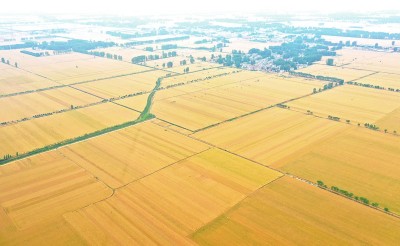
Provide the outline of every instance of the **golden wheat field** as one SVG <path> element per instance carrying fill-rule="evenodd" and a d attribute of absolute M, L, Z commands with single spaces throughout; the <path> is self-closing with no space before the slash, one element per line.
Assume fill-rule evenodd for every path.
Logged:
<path fill-rule="evenodd" d="M 28 91 L 32 91 L 40 89 L 47 88 L 60 85 L 57 83 L 52 81 L 17 68 L 0 63 L 0 74 L 1 72 L 0 81 L 1 86 L 0 89 L 0 95 L 4 95 Z"/>
<path fill-rule="evenodd" d="M 299 13 L 319 4 L 289 3 L 294 0 L 260 4 L 228 2 L 226 15 L 209 11 L 223 3 L 204 4 L 194 7 L 187 3 L 155 3 L 148 1 L 143 5 L 113 2 L 113 6 L 87 3 L 82 14 L 62 14 L 66 7 L 78 11 L 73 0 L 46 15 L 47 6 L 34 1 L 29 8 L 43 11 L 43 15 L 13 15 L 7 10 L 16 3 L 22 10 L 28 6 L 18 2 L 2 5 L 0 24 L 0 246 L 87 245 L 325 245 L 400 245 L 400 92 L 400 35 L 400 14 L 389 13 L 334 13 L 335 7 L 344 11 L 346 6 L 332 2 L 327 15 Z M 268 10 L 284 6 L 284 14 L 245 14 L 247 7 L 260 11 L 264 6 Z M 362 3 L 361 10 L 368 10 L 368 1 Z M 374 4 L 374 9 L 384 5 L 384 1 Z M 105 14 L 95 12 L 102 5 Z M 185 7 L 191 11 L 178 15 Z"/>
<path fill-rule="evenodd" d="M 126 122 L 135 120 L 139 115 L 139 113 L 123 107 L 111 103 L 107 103 L 70 111 L 41 118 L 34 119 L 6 126 L 0 127 L 0 157 L 8 154 L 15 155 L 16 152 L 23 153 L 29 151 L 68 139 L 77 137 L 82 135 Z"/>
<path fill-rule="evenodd" d="M 281 170 L 315 182 L 320 179 L 330 187 L 335 186 L 353 193 L 356 196 L 368 198 L 371 202 L 377 202 L 381 208 L 387 207 L 392 211 L 396 213 L 400 213 L 400 181 L 398 178 L 400 174 L 400 139 L 399 137 L 370 130 L 360 127 L 353 126 L 348 129 L 336 134 L 330 138 L 313 144 L 294 154 L 288 154 L 286 158 L 272 164 L 271 166 Z"/>
<path fill-rule="evenodd" d="M 300 151 L 310 145 L 317 144 L 322 140 L 329 138 L 348 128 L 350 126 L 329 121 L 300 113 L 274 107 L 263 111 L 252 114 L 230 122 L 224 123 L 212 128 L 197 132 L 192 136 L 206 142 L 235 153 L 268 166 L 278 163 L 288 155 Z"/>
<path fill-rule="evenodd" d="M 0 122 L 4 122 L 16 120 L 20 120 L 24 118 L 28 118 L 37 115 L 68 109 L 72 107 L 82 106 L 101 101 L 101 99 L 83 92 L 71 88 L 65 87 L 63 88 L 55 89 L 19 95 L 0 98 L 0 104 L 2 105 L 0 109 Z"/>
<path fill-rule="evenodd" d="M 373 57 L 369 59 L 358 59 L 355 61 L 347 65 L 345 65 L 346 68 L 359 69 L 367 70 L 377 72 L 382 72 L 389 73 L 400 74 L 400 53 L 378 52 L 378 56 Z"/>
<path fill-rule="evenodd" d="M 81 82 L 113 77 L 120 75 L 129 74 L 151 70 L 149 68 L 128 63 L 94 56 L 76 53 L 71 53 L 58 55 L 54 55 L 42 57 L 35 57 L 21 53 L 17 50 L 15 51 L 0 51 L 0 56 L 12 57 L 10 59 L 11 64 L 18 63 L 20 68 L 62 84 L 71 84 Z"/>
<path fill-rule="evenodd" d="M 59 151 L 69 159 L 74 161 L 97 177 L 100 180 L 112 188 L 117 188 L 140 179 L 151 173 L 204 150 L 209 147 L 205 144 L 163 128 L 152 123 L 148 122 L 124 129 L 76 144 L 66 147 Z"/>
<path fill-rule="evenodd" d="M 400 89 L 400 74 L 380 73 L 376 73 L 355 81 L 361 83 L 365 84 L 369 84 L 386 88 L 386 89 L 391 88 L 397 90 L 395 89 Z"/>
<path fill-rule="evenodd" d="M 293 78 L 283 78 L 276 76 L 269 76 L 261 73 L 239 72 L 240 77 L 247 75 L 248 79 L 241 80 L 235 83 L 226 78 L 221 79 L 222 85 L 207 89 L 187 93 L 179 91 L 187 85 L 161 91 L 157 94 L 154 106 L 154 112 L 159 118 L 193 131 L 233 118 L 270 106 L 292 99 L 312 93 L 313 89 L 323 87 L 323 82 Z M 193 84 L 197 87 L 205 83 L 214 83 L 207 81 Z M 177 95 L 171 95 L 172 92 L 177 90 Z M 227 84 L 223 81 L 229 81 L 232 83 Z M 206 84 L 203 86 L 207 87 L 210 85 Z M 250 100 L 248 95 L 252 95 Z M 234 77 L 236 75 L 228 75 Z M 218 81 L 218 77 L 214 80 Z M 191 84 L 186 86 L 193 86 Z"/>
<path fill-rule="evenodd" d="M 209 149 L 179 162 L 156 173 L 118 190 L 113 197 L 105 201 L 64 215 L 67 221 L 91 244 L 97 244 L 103 242 L 115 242 L 122 245 L 131 242 L 139 244 L 168 244 L 172 242 L 179 244 L 187 244 L 191 241 L 185 237 L 214 219 L 255 190 L 282 175 L 252 162 L 217 149 Z"/>
<path fill-rule="evenodd" d="M 321 190 L 297 180 L 287 177 L 283 177 L 250 195 L 236 206 L 226 212 L 210 223 L 204 226 L 191 235 L 194 241 L 200 245 L 396 245 L 400 238 L 400 223 L 397 219 L 381 213 L 372 209 Z"/>
<path fill-rule="evenodd" d="M 307 73 L 317 76 L 319 75 L 322 76 L 333 77 L 345 80 L 345 82 L 354 81 L 374 73 L 374 71 L 369 71 L 361 69 L 363 68 L 358 69 L 354 69 L 351 67 L 344 67 L 330 66 L 322 64 L 315 64 L 308 67 L 299 70 L 300 72 Z"/>
<path fill-rule="evenodd" d="M 326 118 L 328 115 L 340 117 L 342 121 L 349 120 L 354 123 L 359 123 L 362 125 L 366 124 L 364 123 L 375 124 L 382 130 L 386 129 L 391 132 L 395 131 L 400 131 L 400 124 L 396 119 L 395 112 L 400 106 L 400 94 L 395 92 L 379 90 L 357 86 L 346 85 L 336 88 L 288 103 L 288 105 L 294 109 L 299 109 L 304 112 L 308 110 L 312 111 L 315 114 Z M 384 121 L 379 121 L 382 119 L 387 119 Z M 392 113 L 394 117 L 390 116 Z M 377 122 L 380 122 L 379 126 Z"/>
<path fill-rule="evenodd" d="M 147 92 L 151 91 L 154 87 L 155 83 L 159 77 L 165 76 L 166 72 L 162 71 L 151 71 L 143 73 L 102 80 L 86 83 L 75 85 L 72 87 L 94 95 L 103 98 L 116 98 L 121 96 L 143 92 Z"/>

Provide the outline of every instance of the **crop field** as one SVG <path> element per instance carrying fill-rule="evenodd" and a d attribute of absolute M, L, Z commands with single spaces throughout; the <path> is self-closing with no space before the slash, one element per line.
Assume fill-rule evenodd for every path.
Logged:
<path fill-rule="evenodd" d="M 0 92 L 0 96 L 9 94 L 35 90 L 60 85 L 57 83 L 52 81 L 30 73 L 20 69 L 0 63 L 0 85 L 1 83 Z"/>
<path fill-rule="evenodd" d="M 384 87 L 385 88 L 400 89 L 400 74 L 377 73 L 376 73 L 355 81 L 361 83 L 366 84 L 370 84 L 376 86 Z"/>
<path fill-rule="evenodd" d="M 10 63 L 18 62 L 20 68 L 33 73 L 63 84 L 70 84 L 80 82 L 112 77 L 115 76 L 140 72 L 151 69 L 144 67 L 124 62 L 120 62 L 109 59 L 76 53 L 72 53 L 59 55 L 54 55 L 42 57 L 35 57 L 20 53 L 18 51 L 0 51 L 0 56 L 5 55 L 10 58 Z"/>
<path fill-rule="evenodd" d="M 324 76 L 333 77 L 345 80 L 345 82 L 357 80 L 363 77 L 370 75 L 374 73 L 374 71 L 370 71 L 362 70 L 362 68 L 358 69 L 354 69 L 346 67 L 341 67 L 331 66 L 319 64 L 315 64 L 308 67 L 299 70 L 300 72 L 307 73 L 317 76 L 319 75 Z"/>
<path fill-rule="evenodd" d="M 255 190 L 279 177 L 281 174 L 246 160 L 220 150 L 209 149 L 179 162 L 118 190 L 113 197 L 105 201 L 64 215 L 66 219 L 80 234 L 90 244 L 96 244 L 102 242 L 114 242 L 122 244 L 129 241 L 141 244 L 167 244 L 173 241 L 178 244 L 188 244 L 189 240 L 185 237 L 212 220 L 231 207 Z"/>
<path fill-rule="evenodd" d="M 220 64 L 205 62 L 196 62 L 192 64 L 188 61 L 191 59 L 186 59 L 188 63 L 188 64 L 180 66 L 179 67 L 179 62 L 171 68 L 167 68 L 166 70 L 176 73 L 184 73 L 184 69 L 189 68 L 189 72 L 192 72 L 204 70 L 217 67 L 221 67 L 221 65 Z"/>
<path fill-rule="evenodd" d="M 234 3 L 213 3 L 213 7 L 227 12 L 211 14 L 206 3 L 195 5 L 168 2 L 137 4 L 116 2 L 111 6 L 87 3 L 70 7 L 77 12 L 82 6 L 94 14 L 64 14 L 55 9 L 51 14 L 13 15 L 9 3 L 1 7 L 5 15 L 0 18 L 0 245 L 210 245 L 400 245 L 400 55 L 400 13 L 370 15 L 363 13 L 300 14 L 301 8 L 316 10 L 319 4 L 281 3 L 284 15 L 262 14 L 247 15 L 245 11 L 271 8 L 270 4 Z M 52 6 L 31 5 L 41 11 Z M 106 8 L 103 14 L 95 13 L 99 7 Z M 15 4 L 22 13 L 27 6 Z"/>
<path fill-rule="evenodd" d="M 396 111 L 400 106 L 400 94 L 395 92 L 386 91 L 356 86 L 347 85 L 332 89 L 323 93 L 320 93 L 288 103 L 288 106 L 304 111 L 309 110 L 315 114 L 326 118 L 329 115 L 339 117 L 343 120 L 350 120 L 363 125 L 366 123 L 372 124 L 377 122 L 381 119 L 386 119 L 384 124 L 377 125 L 381 130 L 386 129 L 391 132 L 395 131 L 400 131 L 400 123 L 397 122 L 397 128 L 396 125 Z M 393 112 L 394 117 L 390 116 Z"/>
<path fill-rule="evenodd" d="M 346 41 L 350 41 L 351 43 L 355 41 L 359 45 L 375 46 L 375 44 L 378 44 L 379 46 L 386 47 L 391 47 L 393 46 L 392 43 L 393 40 L 385 39 L 376 39 L 362 38 L 346 37 L 334 36 L 330 36 L 322 35 L 322 38 L 330 42 L 339 43 L 341 40 L 345 45 Z M 396 40 L 395 43 L 396 45 Z M 398 40 L 397 43 L 399 42 Z"/>
<path fill-rule="evenodd" d="M 353 193 L 356 196 L 361 196 L 365 197 L 371 201 L 379 203 L 382 208 L 387 207 L 396 213 L 400 212 L 400 202 L 398 198 L 400 195 L 400 182 L 398 178 L 400 174 L 400 168 L 398 164 L 400 161 L 400 139 L 396 136 L 381 133 L 362 128 L 352 127 L 350 129 L 340 132 L 325 141 L 318 142 L 299 152 L 271 165 L 273 167 L 288 172 L 315 182 L 320 179 L 329 186 L 336 186 Z"/>
<path fill-rule="evenodd" d="M 365 61 L 377 58 L 377 57 L 381 57 L 384 53 L 382 52 L 378 52 L 360 49 L 347 47 L 343 47 L 341 50 L 337 50 L 336 52 L 336 56 L 329 56 L 324 57 L 321 61 L 316 63 L 325 65 L 326 63 L 326 59 L 331 57 L 334 61 L 334 65 L 337 66 L 342 67 L 340 66 L 348 65 L 359 60 L 363 60 Z"/>
<path fill-rule="evenodd" d="M 370 59 L 358 59 L 355 61 L 347 65 L 345 65 L 346 68 L 359 69 L 372 71 L 377 72 L 382 72 L 389 73 L 400 74 L 400 53 L 399 53 L 378 52 L 379 55 Z"/>
<path fill-rule="evenodd" d="M 166 72 L 156 70 L 158 71 L 152 71 L 126 76 L 96 81 L 95 82 L 85 83 L 72 86 L 78 89 L 95 95 L 102 98 L 115 98 L 126 95 L 131 94 L 142 92 L 148 92 L 152 90 L 158 78 L 166 75 Z"/>
<path fill-rule="evenodd" d="M 279 162 L 287 156 L 293 153 L 297 153 L 308 146 L 319 142 L 324 139 L 329 138 L 342 131 L 348 128 L 349 126 L 299 113 L 274 107 L 266 110 L 249 115 L 233 121 L 221 124 L 215 127 L 211 128 L 195 133 L 193 136 L 214 145 L 230 151 L 265 165 L 272 165 Z"/>
<path fill-rule="evenodd" d="M 307 80 L 295 78 L 283 78 L 275 76 L 268 76 L 262 73 L 240 72 L 238 76 L 234 75 L 219 78 L 212 80 L 194 84 L 196 87 L 202 84 L 206 86 L 213 85 L 220 83 L 223 85 L 216 87 L 187 93 L 178 90 L 187 86 L 178 87 L 177 95 L 171 94 L 170 89 L 160 91 L 156 98 L 154 109 L 155 114 L 161 119 L 171 122 L 177 125 L 193 131 L 233 118 L 270 106 L 298 97 L 312 93 L 313 88 L 319 88 L 324 85 L 318 81 Z M 237 80 L 247 76 L 248 79 L 236 82 L 236 84 L 228 78 L 234 78 Z M 248 99 L 251 94 L 251 100 Z M 229 84 L 223 84 L 229 82 Z"/>
<path fill-rule="evenodd" d="M 122 56 L 122 60 L 127 62 L 131 62 L 132 58 L 138 56 L 145 55 L 145 56 L 157 54 L 159 55 L 163 55 L 161 51 L 155 52 L 150 52 L 143 49 L 126 48 L 114 47 L 109 47 L 111 48 L 107 48 L 92 50 L 95 51 L 108 53 L 114 55 Z"/>
<path fill-rule="evenodd" d="M 153 172 L 180 160 L 205 150 L 208 146 L 200 142 L 163 128 L 152 123 L 148 122 L 124 129 L 114 133 L 105 135 L 83 142 L 69 146 L 60 150 L 62 154 L 90 172 L 107 185 L 113 188 L 117 188 L 139 179 Z"/>
<path fill-rule="evenodd" d="M 374 210 L 293 179 L 284 177 L 266 186 L 252 194 L 240 203 L 210 223 L 199 229 L 191 236 L 195 242 L 201 245 L 311 245 L 317 244 L 348 245 L 396 245 L 400 238 L 400 224 L 399 220 Z"/>
<path fill-rule="evenodd" d="M 271 46 L 278 45 L 281 43 L 273 42 L 267 42 L 265 43 L 252 41 L 246 39 L 238 38 L 236 39 L 231 39 L 232 41 L 231 40 L 232 43 L 227 45 L 227 47 L 222 48 L 223 53 L 224 52 L 231 52 L 234 50 L 241 51 L 247 53 L 250 49 L 255 48 L 262 50 L 270 48 L 268 47 Z"/>
<path fill-rule="evenodd" d="M 96 97 L 71 88 L 66 87 L 64 88 L 56 89 L 13 96 L 0 98 L 0 105 L 2 105 L 0 109 L 0 122 L 4 122 L 23 119 L 29 117 L 46 113 L 49 113 L 65 109 L 70 109 L 72 104 L 75 108 L 77 106 L 81 106 L 101 101 L 102 100 Z"/>
<path fill-rule="evenodd" d="M 139 115 L 139 113 L 123 107 L 111 103 L 107 103 L 70 111 L 41 118 L 34 119 L 6 126 L 0 127 L 0 155 L 1 157 L 7 154 L 15 155 L 16 152 L 23 153 L 42 147 L 68 139 L 74 138 L 82 135 L 129 121 L 135 120 Z"/>
<path fill-rule="evenodd" d="M 51 152 L 15 162 L 11 165 L 0 167 L 0 205 L 12 222 L 15 227 L 21 230 L 59 218 L 66 212 L 86 206 L 110 196 L 113 192 L 109 188 L 100 182 L 92 175 L 80 167 L 70 160 L 65 158 L 57 152 Z"/>

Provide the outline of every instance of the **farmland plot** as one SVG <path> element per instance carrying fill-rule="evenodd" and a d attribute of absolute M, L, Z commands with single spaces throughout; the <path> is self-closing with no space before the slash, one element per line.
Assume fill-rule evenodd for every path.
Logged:
<path fill-rule="evenodd" d="M 334 195 L 294 179 L 284 177 L 266 186 L 252 194 L 236 206 L 213 221 L 195 232 L 192 237 L 199 245 L 313 245 L 328 244 L 337 245 L 377 245 L 381 244 L 388 245 L 396 245 L 400 238 L 400 222 L 395 218 L 340 197 Z"/>
<path fill-rule="evenodd" d="M 83 207 L 108 197 L 112 194 L 112 190 L 97 180 L 89 173 L 75 164 L 70 160 L 65 158 L 57 152 L 50 152 L 25 159 L 17 161 L 5 166 L 0 167 L 0 206 L 18 229 L 23 229 L 49 222 L 50 221 L 59 219 L 63 213 Z"/>
<path fill-rule="evenodd" d="M 0 105 L 2 105 L 0 109 L 0 122 L 4 122 L 23 119 L 24 118 L 28 118 L 37 115 L 68 109 L 72 106 L 82 106 L 101 101 L 101 99 L 83 92 L 70 88 L 66 87 L 62 88 L 32 93 L 0 98 Z"/>
<path fill-rule="evenodd" d="M 191 87 L 192 84 L 182 86 L 176 88 L 159 91 L 154 102 L 154 112 L 159 118 L 193 131 L 233 118 L 298 97 L 312 93 L 313 89 L 323 87 L 323 82 L 293 78 L 292 79 L 275 76 L 270 76 L 260 73 L 252 73 L 240 72 L 237 79 L 235 75 L 231 75 L 206 81 L 193 84 L 197 88 L 202 86 L 210 88 L 197 91 L 190 93 L 186 93 L 181 90 L 187 86 Z M 248 74 L 248 79 L 238 81 L 242 76 Z M 236 83 L 228 80 L 233 77 L 237 81 Z M 211 88 L 214 84 L 215 88 Z"/>
<path fill-rule="evenodd" d="M 357 86 L 345 85 L 333 89 L 288 103 L 289 106 L 303 111 L 310 110 L 315 114 L 325 117 L 329 115 L 339 117 L 343 120 L 350 120 L 361 124 L 368 123 L 370 124 L 380 122 L 379 129 L 387 129 L 391 131 L 395 130 L 400 131 L 400 123 L 397 123 L 397 128 L 395 125 L 395 118 L 385 121 L 380 121 L 378 120 L 383 119 L 400 107 L 400 94 L 395 92 L 386 91 L 367 88 Z"/>
<path fill-rule="evenodd" d="M 381 208 L 387 207 L 392 211 L 396 213 L 400 213 L 400 202 L 398 198 L 400 195 L 400 181 L 398 178 L 400 174 L 400 139 L 399 137 L 373 131 L 366 129 L 353 126 L 349 129 L 335 135 L 323 142 L 318 142 L 301 151 L 273 164 L 272 167 L 288 172 L 315 182 L 320 179 L 329 186 L 336 186 L 354 194 L 354 196 L 361 196 L 370 200 L 370 203 L 377 202 Z"/>
<path fill-rule="evenodd" d="M 15 155 L 16 152 L 23 153 L 42 147 L 65 140 L 77 137 L 82 135 L 129 121 L 135 120 L 139 115 L 139 113 L 123 107 L 111 103 L 107 103 L 70 111 L 41 118 L 34 119 L 6 126 L 0 127 L 0 157 L 8 154 Z"/>
<path fill-rule="evenodd" d="M 9 94 L 35 90 L 40 89 L 51 87 L 59 85 L 58 83 L 52 81 L 30 73 L 20 69 L 10 66 L 5 65 L 1 63 L 0 68 L 0 85 L 1 83 L 0 92 L 0 96 Z"/>
<path fill-rule="evenodd" d="M 287 156 L 297 152 L 314 144 L 318 144 L 321 140 L 329 138 L 348 128 L 349 126 L 310 116 L 288 110 L 280 109 L 275 107 L 229 122 L 195 133 L 193 136 L 217 146 L 266 165 L 272 165 L 279 162 Z"/>
<path fill-rule="evenodd" d="M 344 67 L 329 66 L 327 65 L 315 64 L 308 67 L 299 70 L 299 72 L 308 73 L 316 76 L 320 75 L 321 76 L 333 77 L 337 78 L 342 79 L 346 82 L 356 80 L 366 76 L 374 73 L 374 71 L 370 71 L 355 69 Z"/>
<path fill-rule="evenodd" d="M 95 175 L 99 179 L 111 187 L 116 188 L 120 187 L 173 163 L 202 151 L 208 148 L 208 146 L 200 142 L 165 129 L 150 122 L 127 128 L 86 141 L 69 146 L 60 150 L 61 153 Z"/>
<path fill-rule="evenodd" d="M 113 241 L 122 244 L 129 242 L 144 244 L 190 244 L 189 240 L 185 237 L 215 218 L 249 194 L 263 185 L 279 177 L 279 173 L 268 169 L 246 160 L 216 149 L 211 149 L 181 161 L 173 165 L 118 190 L 112 198 L 77 211 L 68 213 L 64 217 L 80 234 L 90 244 Z"/>

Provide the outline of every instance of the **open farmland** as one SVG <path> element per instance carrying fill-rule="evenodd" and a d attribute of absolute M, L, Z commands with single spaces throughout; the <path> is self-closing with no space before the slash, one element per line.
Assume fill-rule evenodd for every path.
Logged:
<path fill-rule="evenodd" d="M 60 150 L 61 153 L 93 174 L 99 179 L 111 187 L 117 188 L 139 179 L 153 172 L 180 160 L 205 150 L 209 147 L 202 143 L 176 133 L 170 131 L 149 122 L 130 127 L 111 134 L 107 134 L 90 140 L 69 146 Z"/>
<path fill-rule="evenodd" d="M 198 132 L 193 136 L 214 145 L 266 165 L 271 165 L 278 163 L 288 155 L 300 151 L 310 145 L 314 144 L 318 144 L 321 140 L 329 138 L 348 128 L 349 126 L 303 114 L 275 107 L 249 115 L 233 121 L 221 124 L 215 127 Z"/>
<path fill-rule="evenodd" d="M 370 75 L 374 73 L 374 71 L 368 71 L 360 69 L 354 69 L 345 67 L 341 67 L 331 66 L 319 64 L 315 64 L 308 67 L 299 70 L 299 72 L 308 73 L 316 76 L 320 75 L 321 76 L 333 77 L 337 78 L 342 79 L 346 82 L 351 81 L 357 80 L 363 77 Z"/>
<path fill-rule="evenodd" d="M 69 223 L 91 244 L 113 241 L 122 244 L 129 242 L 133 242 L 141 244 L 166 244 L 173 242 L 180 244 L 188 244 L 189 240 L 185 237 L 212 220 L 231 207 L 255 190 L 279 177 L 280 174 L 249 161 L 216 149 L 210 149 L 181 161 L 156 173 L 131 184 L 117 191 L 113 197 L 103 202 L 69 213 L 64 216 Z"/>
<path fill-rule="evenodd" d="M 378 122 L 382 123 L 378 127 L 382 130 L 386 129 L 390 132 L 396 131 L 400 132 L 400 123 L 396 121 L 396 111 L 400 106 L 400 94 L 395 92 L 386 91 L 367 88 L 357 86 L 345 85 L 322 93 L 318 93 L 311 96 L 288 103 L 288 106 L 294 109 L 299 109 L 304 112 L 308 110 L 312 111 L 316 115 L 327 117 L 330 115 L 338 117 L 343 120 L 347 120 L 364 125 L 365 123 L 374 124 Z M 382 119 L 387 119 L 383 121 L 380 121 Z"/>
<path fill-rule="evenodd" d="M 372 71 L 377 72 L 382 72 L 389 73 L 400 74 L 400 53 L 378 52 L 377 52 L 379 55 L 370 59 L 358 59 L 355 61 L 347 65 L 345 65 L 346 68 L 359 69 Z"/>
<path fill-rule="evenodd" d="M 20 51 L 9 51 L 11 52 L 0 51 L 0 55 L 6 55 L 10 57 L 11 64 L 18 63 L 19 68 L 39 75 L 62 84 L 71 84 L 81 82 L 113 77 L 115 76 L 142 72 L 150 69 L 145 67 L 109 59 L 76 53 L 72 53 L 40 57 L 35 57 L 17 52 Z"/>
<path fill-rule="evenodd" d="M 335 195 L 323 191 L 296 180 L 284 177 L 262 188 L 216 219 L 195 232 L 192 237 L 199 245 L 327 245 L 381 245 L 395 245 L 400 239 L 400 224 L 399 220 Z"/>
<path fill-rule="evenodd" d="M 171 68 L 166 68 L 166 70 L 176 73 L 184 73 L 184 69 L 189 69 L 189 72 L 193 72 L 198 71 L 209 69 L 216 67 L 220 67 L 221 66 L 220 64 L 205 62 L 196 62 L 192 64 L 189 61 L 189 59 L 183 59 L 181 60 L 186 60 L 188 63 L 185 65 L 179 65 L 179 62 Z"/>
<path fill-rule="evenodd" d="M 89 104 L 101 101 L 101 99 L 83 92 L 70 88 L 66 87 L 64 88 L 56 89 L 13 96 L 0 98 L 0 103 L 2 106 L 0 109 L 0 122 L 5 122 L 17 120 L 47 113 L 63 110 L 70 109 L 71 105 L 75 107 Z"/>
<path fill-rule="evenodd" d="M 336 186 L 347 191 L 351 192 L 356 196 L 361 196 L 379 204 L 381 208 L 387 207 L 396 213 L 400 213 L 400 181 L 398 178 L 400 174 L 400 137 L 385 134 L 354 126 L 347 130 L 339 133 L 325 141 L 321 141 L 313 144 L 304 149 L 300 152 L 290 155 L 286 158 L 272 164 L 271 166 L 280 170 L 291 173 L 314 182 L 321 180 L 329 186 Z"/>
<path fill-rule="evenodd" d="M 126 95 L 130 94 L 134 94 L 144 92 L 148 92 L 152 90 L 155 84 L 155 82 L 158 78 L 166 75 L 166 72 L 162 71 L 151 71 L 143 73 L 102 80 L 97 81 L 83 84 L 75 85 L 73 87 L 86 92 L 97 96 L 103 98 L 115 98 Z"/>
<path fill-rule="evenodd" d="M 16 152 L 23 153 L 42 147 L 68 139 L 74 138 L 82 135 L 129 121 L 135 120 L 139 115 L 139 113 L 123 107 L 111 103 L 107 103 L 70 111 L 41 118 L 26 121 L 6 126 L 0 127 L 0 157 L 8 154 L 15 155 Z"/>
<path fill-rule="evenodd" d="M 6 95 L 10 94 L 36 90 L 38 89 L 47 88 L 60 85 L 57 83 L 52 81 L 36 75 L 30 73 L 17 68 L 0 63 L 0 74 L 1 72 L 0 81 L 1 86 L 0 89 L 0 95 Z"/>
<path fill-rule="evenodd" d="M 2 4 L 0 24 L 0 246 L 39 245 L 278 245 L 375 245 L 400 246 L 400 13 L 388 0 L 350 4 L 335 3 L 328 8 L 321 0 L 308 3 L 284 0 L 277 3 L 232 1 L 194 4 L 150 1 L 140 2 L 116 0 L 106 6 L 96 2 L 59 4 L 56 8 L 40 1 L 27 5 L 24 0 Z M 367 12 L 368 4 L 377 8 L 390 5 L 391 12 Z M 345 10 L 361 4 L 356 14 Z M 20 15 L 11 14 L 25 9 L 29 11 Z M 35 9 L 43 11 L 43 15 L 34 15 Z M 259 14 L 245 13 L 252 8 Z M 73 10 L 68 15 L 61 12 L 68 9 Z"/>
<path fill-rule="evenodd" d="M 0 206 L 11 220 L 16 228 L 23 229 L 44 223 L 61 217 L 63 213 L 85 206 L 106 198 L 112 194 L 112 190 L 100 182 L 92 175 L 78 166 L 70 160 L 65 158 L 57 152 L 51 152 L 15 162 L 11 165 L 0 167 L 0 180 L 1 184 L 0 193 Z"/>
<path fill-rule="evenodd" d="M 356 82 L 364 84 L 369 84 L 375 86 L 379 86 L 387 89 L 389 88 L 396 89 L 394 90 L 400 89 L 400 74 L 379 73 L 377 73 L 371 75 L 355 81 Z"/>
<path fill-rule="evenodd" d="M 157 94 L 154 108 L 154 112 L 159 118 L 193 131 L 233 118 L 276 104 L 312 93 L 314 88 L 319 88 L 323 86 L 323 82 L 293 78 L 283 78 L 276 76 L 271 76 L 261 73 L 243 72 L 226 76 L 199 83 L 192 84 L 197 87 L 205 85 L 206 88 L 219 83 L 223 85 L 212 88 L 200 90 L 186 93 L 178 90 L 193 85 L 186 85 L 177 88 L 179 95 L 173 95 L 169 94 L 176 88 L 161 91 Z M 251 100 L 248 99 L 251 94 Z M 229 82 L 229 84 L 223 84 Z"/>
<path fill-rule="evenodd" d="M 359 60 L 364 61 L 366 61 L 380 57 L 385 53 L 353 48 L 346 47 L 342 49 L 337 51 L 336 50 L 337 56 L 328 57 L 324 57 L 321 62 L 318 63 L 322 64 L 326 64 L 326 59 L 331 57 L 334 61 L 334 65 L 341 67 L 341 66 L 348 65 Z"/>

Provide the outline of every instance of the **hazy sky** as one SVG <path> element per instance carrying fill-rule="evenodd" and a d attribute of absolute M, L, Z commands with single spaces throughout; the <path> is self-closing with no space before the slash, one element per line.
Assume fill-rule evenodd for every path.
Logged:
<path fill-rule="evenodd" d="M 188 0 L 184 1 L 180 0 L 79 0 L 8 0 L 3 3 L 0 9 L 1 13 L 13 13 L 17 12 L 30 13 L 38 12 L 47 13 L 89 13 L 130 14 L 134 15 L 141 14 L 179 13 L 216 12 L 237 12 L 286 11 L 292 12 L 299 11 L 307 11 L 328 12 L 349 11 L 360 12 L 384 10 L 400 10 L 400 0 L 332 0 L 328 1 L 324 0 L 275 0 L 271 1 L 263 0 L 198 0 L 194 1 Z"/>

